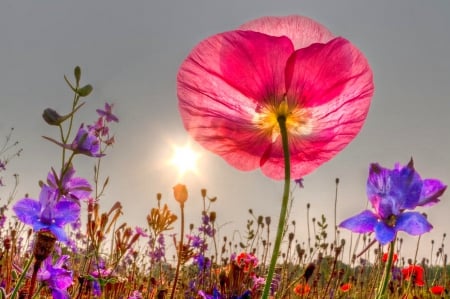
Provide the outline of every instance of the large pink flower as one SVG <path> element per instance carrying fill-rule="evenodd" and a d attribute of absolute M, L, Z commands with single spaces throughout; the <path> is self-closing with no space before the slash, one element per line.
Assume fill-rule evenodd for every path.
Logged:
<path fill-rule="evenodd" d="M 184 126 L 193 138 L 209 150 L 221 156 L 234 167 L 246 171 L 260 167 L 265 175 L 274 179 L 284 179 L 284 158 L 278 120 L 279 115 L 286 118 L 291 158 L 291 177 L 296 178 L 302 177 L 333 157 L 347 145 L 359 132 L 367 115 L 374 87 L 371 69 L 362 53 L 346 39 L 339 37 L 335 38 L 324 26 L 308 18 L 299 16 L 265 17 L 246 23 L 237 30 L 221 33 L 208 38 L 197 45 L 181 65 L 178 75 L 178 89 L 179 107 Z"/>

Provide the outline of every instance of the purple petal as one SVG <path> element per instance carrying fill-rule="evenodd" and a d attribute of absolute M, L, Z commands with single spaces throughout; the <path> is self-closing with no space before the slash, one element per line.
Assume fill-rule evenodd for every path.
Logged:
<path fill-rule="evenodd" d="M 70 194 L 70 197 L 79 200 L 88 198 L 92 190 L 91 186 L 90 185 L 86 179 L 77 177 L 76 178 L 72 178 L 67 184 L 65 187 Z"/>
<path fill-rule="evenodd" d="M 37 277 L 38 281 L 45 282 L 51 278 L 51 274 L 47 269 L 43 270 L 42 271 L 42 267 L 41 270 L 38 271 Z"/>
<path fill-rule="evenodd" d="M 386 217 L 391 214 L 390 211 L 383 211 L 388 207 L 384 207 L 380 214 L 380 208 L 381 202 L 383 198 L 386 194 L 386 188 L 389 184 L 390 177 L 390 171 L 387 169 L 382 167 L 377 163 L 372 163 L 370 166 L 369 173 L 366 190 L 368 198 L 372 206 L 382 218 Z M 383 214 L 386 212 L 386 215 Z"/>
<path fill-rule="evenodd" d="M 411 163 L 406 166 L 400 169 L 400 171 L 396 170 L 393 171 L 391 177 L 392 184 L 391 189 L 391 195 L 396 197 L 401 205 L 400 208 L 401 210 L 406 209 L 415 209 L 419 201 L 422 188 L 423 184 L 422 180 L 420 176 L 415 170 Z"/>
<path fill-rule="evenodd" d="M 375 163 L 370 166 L 369 177 L 367 183 L 367 194 L 370 201 L 379 216 L 384 219 L 392 215 L 399 215 L 404 209 L 414 209 L 418 204 L 423 183 L 419 175 L 414 169 L 411 163 L 404 167 L 397 166 L 391 170 L 382 167 Z"/>
<path fill-rule="evenodd" d="M 397 230 L 392 227 L 387 225 L 383 222 L 379 222 L 375 227 L 374 232 L 375 230 L 375 237 L 380 243 L 380 244 L 384 245 L 394 240 L 394 239 L 396 235 L 396 231 Z"/>
<path fill-rule="evenodd" d="M 68 270 L 61 268 L 55 268 L 53 269 L 52 270 L 52 276 L 51 287 L 54 288 L 62 290 L 62 289 L 66 289 L 70 286 L 72 285 L 73 281 L 72 276 L 72 272 Z"/>
<path fill-rule="evenodd" d="M 45 226 L 42 228 L 48 229 L 52 232 L 59 241 L 66 243 L 68 240 L 67 234 L 66 233 L 63 227 L 60 227 L 55 225 L 51 225 L 49 226 Z M 36 228 L 35 230 L 37 231 Z"/>
<path fill-rule="evenodd" d="M 339 226 L 340 227 L 345 228 L 357 233 L 362 233 L 373 232 L 376 225 L 378 221 L 378 218 L 371 211 L 367 210 L 365 210 L 359 214 L 348 219 L 343 221 Z"/>
<path fill-rule="evenodd" d="M 440 181 L 436 179 L 426 179 L 424 180 L 423 181 L 423 185 L 418 205 L 421 206 L 430 206 L 438 202 L 439 202 L 439 198 L 444 192 L 446 190 L 447 186 L 445 185 Z"/>
<path fill-rule="evenodd" d="M 70 296 L 67 291 L 63 290 L 56 289 L 52 289 L 52 295 L 53 299 L 70 299 Z"/>
<path fill-rule="evenodd" d="M 27 198 L 25 198 L 20 200 L 13 206 L 13 210 L 20 221 L 26 224 L 30 225 L 34 225 L 34 223 L 38 222 L 41 208 L 41 204 L 37 201 L 33 199 Z"/>
<path fill-rule="evenodd" d="M 53 213 L 53 218 L 55 225 L 60 226 L 62 226 L 69 223 L 72 223 L 78 220 L 80 215 L 80 205 L 74 202 L 70 201 L 63 200 L 65 201 L 60 201 L 55 205 Z"/>
<path fill-rule="evenodd" d="M 396 229 L 400 231 L 404 231 L 411 235 L 420 235 L 429 231 L 434 227 L 427 221 L 427 219 L 423 215 L 417 212 L 405 212 L 398 217 L 396 221 Z"/>

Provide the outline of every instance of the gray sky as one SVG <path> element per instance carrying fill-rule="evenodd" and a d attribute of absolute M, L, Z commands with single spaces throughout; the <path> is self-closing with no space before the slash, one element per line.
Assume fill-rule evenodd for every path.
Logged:
<path fill-rule="evenodd" d="M 178 179 L 176 171 L 164 163 L 171 158 L 173 144 L 181 145 L 188 141 L 188 135 L 183 128 L 177 109 L 176 76 L 179 65 L 197 43 L 212 34 L 234 29 L 244 22 L 261 16 L 298 14 L 310 17 L 325 25 L 336 35 L 349 39 L 364 52 L 374 72 L 376 90 L 366 123 L 358 137 L 338 156 L 305 178 L 305 189 L 296 189 L 292 217 L 298 223 L 296 239 L 306 241 L 306 203 L 312 203 L 311 216 L 317 217 L 324 213 L 332 227 L 335 178 L 339 176 L 338 222 L 366 208 L 365 186 L 370 162 L 376 162 L 391 168 L 395 162 L 407 163 L 414 156 L 416 168 L 423 177 L 436 177 L 449 184 L 450 146 L 450 58 L 450 2 L 413 0 L 309 1 L 234 0 L 220 1 L 196 0 L 156 1 L 87 0 L 69 1 L 4 0 L 0 4 L 0 135 L 6 135 L 10 127 L 15 127 L 15 137 L 24 149 L 22 156 L 11 164 L 10 171 L 20 173 L 19 199 L 27 192 L 36 198 L 39 194 L 38 181 L 45 178 L 51 166 L 59 166 L 59 149 L 41 138 L 42 134 L 57 138 L 57 131 L 43 122 L 40 114 L 49 106 L 65 114 L 71 106 L 71 95 L 63 80 L 64 73 L 71 76 L 74 65 L 82 66 L 84 83 L 93 83 L 94 91 L 78 120 L 89 123 L 95 120 L 95 109 L 103 106 L 104 101 L 112 102 L 121 121 L 114 129 L 117 142 L 103 162 L 102 174 L 110 176 L 110 185 L 102 202 L 105 211 L 118 199 L 124 204 L 124 220 L 131 225 L 146 226 L 145 216 L 156 203 L 155 194 L 163 193 L 163 200 L 178 212 L 172 196 L 172 186 L 179 182 L 189 185 L 190 197 L 187 205 L 188 221 L 199 225 L 201 208 L 200 189 L 207 188 L 210 195 L 219 197 L 213 208 L 218 211 L 218 223 L 224 224 L 221 235 L 239 229 L 243 234 L 250 207 L 258 215 L 271 216 L 276 224 L 283 183 L 271 181 L 258 171 L 247 173 L 237 171 L 216 156 L 201 149 L 200 175 Z M 436 229 L 422 238 L 423 256 L 430 253 L 425 249 L 433 238 L 438 243 L 449 225 L 450 198 L 447 193 L 440 204 L 425 210 Z M 92 178 L 93 160 L 81 156 L 74 163 L 79 175 Z"/>

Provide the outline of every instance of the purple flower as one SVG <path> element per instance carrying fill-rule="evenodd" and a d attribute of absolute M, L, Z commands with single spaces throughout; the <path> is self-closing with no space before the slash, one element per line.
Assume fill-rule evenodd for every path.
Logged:
<path fill-rule="evenodd" d="M 90 156 L 99 157 L 103 155 L 99 153 L 100 149 L 100 141 L 98 137 L 93 130 L 85 129 L 83 125 L 81 125 L 78 131 L 74 141 L 72 143 L 71 147 L 74 151 Z"/>
<path fill-rule="evenodd" d="M 215 287 L 213 290 L 213 294 L 211 295 L 207 294 L 202 290 L 199 291 L 198 294 L 201 297 L 199 298 L 208 299 L 222 299 L 223 297 Z"/>
<path fill-rule="evenodd" d="M 303 185 L 304 179 L 302 178 L 297 178 L 299 179 L 295 179 L 294 181 L 300 188 L 304 188 L 304 183 Z"/>
<path fill-rule="evenodd" d="M 135 229 L 135 233 L 140 236 L 144 237 L 148 237 L 148 235 L 145 231 L 145 230 L 140 227 L 136 226 Z"/>
<path fill-rule="evenodd" d="M 193 259 L 193 264 L 197 265 L 198 269 L 200 272 L 208 270 L 211 266 L 211 262 L 210 259 L 206 258 L 205 258 L 203 254 L 197 254 Z"/>
<path fill-rule="evenodd" d="M 38 201 L 30 198 L 24 198 L 18 201 L 13 207 L 14 212 L 20 221 L 24 223 L 32 226 L 34 231 L 38 231 L 42 229 L 50 230 L 60 241 L 67 242 L 67 236 L 64 230 L 64 225 L 74 222 L 78 220 L 80 212 L 80 206 L 76 203 L 71 201 L 63 200 L 58 201 L 58 195 L 53 188 L 43 184 Z"/>
<path fill-rule="evenodd" d="M 398 231 L 403 231 L 411 235 L 420 235 L 431 230 L 432 226 L 421 213 L 405 210 L 412 210 L 419 206 L 431 205 L 439 201 L 439 197 L 444 193 L 446 186 L 436 179 L 428 179 L 422 180 L 419 174 L 415 171 L 412 159 L 407 165 L 402 167 L 398 165 L 391 170 L 382 167 L 376 163 L 371 164 L 367 186 L 367 195 L 374 211 L 366 210 L 342 222 L 339 226 L 358 233 L 363 233 L 374 232 L 377 240 L 384 245 L 394 240 Z"/>
<path fill-rule="evenodd" d="M 207 245 L 204 240 L 200 237 L 195 235 L 186 235 L 187 238 L 191 247 L 200 249 L 201 251 L 206 250 L 207 246 Z"/>
<path fill-rule="evenodd" d="M 104 110 L 98 109 L 96 111 L 101 117 L 105 117 L 105 120 L 108 122 L 119 122 L 119 120 L 112 112 L 113 104 L 105 103 L 105 107 Z"/>
<path fill-rule="evenodd" d="M 151 260 L 152 263 L 160 262 L 164 260 L 165 260 L 165 242 L 164 235 L 160 233 L 157 237 L 155 246 L 154 247 L 150 246 L 150 248 L 152 248 L 149 253 Z M 153 241 L 152 237 L 151 236 L 150 239 L 149 243 L 150 245 Z"/>
<path fill-rule="evenodd" d="M 47 184 L 57 192 L 60 199 L 65 199 L 79 201 L 77 200 L 87 199 L 91 193 L 92 189 L 89 183 L 86 179 L 78 177 L 73 177 L 75 173 L 74 169 L 70 164 L 60 179 L 52 168 L 47 177 Z"/>
<path fill-rule="evenodd" d="M 203 213 L 202 218 L 202 225 L 197 229 L 201 232 L 210 237 L 214 237 L 215 233 L 215 229 L 211 225 L 209 216 L 205 213 Z"/>
<path fill-rule="evenodd" d="M 97 297 L 100 297 L 102 293 L 101 286 L 98 280 L 93 280 L 92 283 L 92 289 L 93 287 L 92 291 L 93 295 Z"/>
<path fill-rule="evenodd" d="M 62 147 L 73 151 L 78 154 L 82 154 L 93 157 L 101 157 L 105 155 L 100 152 L 100 139 L 96 131 L 92 128 L 85 128 L 83 124 L 82 124 L 79 129 L 75 138 L 71 144 L 64 144 L 53 139 L 49 137 L 44 136 L 44 138 Z"/>
<path fill-rule="evenodd" d="M 143 299 L 143 296 L 142 296 L 141 292 L 140 292 L 137 290 L 136 290 L 127 298 L 130 299 Z"/>
<path fill-rule="evenodd" d="M 94 132 L 98 136 L 102 136 L 102 137 L 110 135 L 109 134 L 109 128 L 106 124 L 106 122 L 103 117 L 99 117 L 96 122 L 92 125 L 87 125 L 88 129 Z"/>
<path fill-rule="evenodd" d="M 69 256 L 65 255 L 59 258 L 53 265 L 51 255 L 44 261 L 42 266 L 39 270 L 37 274 L 37 279 L 41 282 L 45 284 L 51 289 L 52 295 L 54 299 L 65 299 L 71 298 L 66 289 L 73 284 L 72 272 L 64 268 Z"/>

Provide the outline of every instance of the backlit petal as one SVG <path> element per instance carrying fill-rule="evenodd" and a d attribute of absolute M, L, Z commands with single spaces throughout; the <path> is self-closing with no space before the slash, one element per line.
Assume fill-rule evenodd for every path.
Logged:
<path fill-rule="evenodd" d="M 376 225 L 378 221 L 377 217 L 370 211 L 369 210 L 365 210 L 359 214 L 343 221 L 343 222 L 339 224 L 339 227 L 345 228 L 357 233 L 362 233 L 373 232 Z"/>
<path fill-rule="evenodd" d="M 423 215 L 417 212 L 404 212 L 397 218 L 396 225 L 397 230 L 406 232 L 411 235 L 420 235 L 430 231 L 433 227 L 427 220 Z"/>
<path fill-rule="evenodd" d="M 72 223 L 78 220 L 80 216 L 80 205 L 72 201 L 69 201 L 65 200 L 63 201 L 59 201 L 56 205 L 53 212 L 54 221 L 55 225 L 63 227 L 62 226 L 69 223 Z"/>
<path fill-rule="evenodd" d="M 421 206 L 429 206 L 433 205 L 438 202 L 439 202 L 439 197 L 443 194 L 447 187 L 446 185 L 445 185 L 440 181 L 436 179 L 424 179 L 420 197 L 420 199 L 418 205 Z"/>
<path fill-rule="evenodd" d="M 272 37 L 255 32 L 235 31 L 214 36 L 200 43 L 192 52 L 183 63 L 178 74 L 178 93 L 180 113 L 185 127 L 195 139 L 207 149 L 220 155 L 232 165 L 241 170 L 252 170 L 260 166 L 260 160 L 266 150 L 272 142 L 271 136 L 264 135 L 255 127 L 254 120 L 257 109 L 268 100 L 281 101 L 285 91 L 284 74 L 285 64 L 289 56 L 293 51 L 292 43 L 286 38 L 278 37 Z"/>
<path fill-rule="evenodd" d="M 391 196 L 397 198 L 397 201 L 400 206 L 399 208 L 400 210 L 407 209 L 415 209 L 419 201 L 422 188 L 423 184 L 420 176 L 415 170 L 411 163 L 404 167 L 399 170 L 395 169 L 392 172 L 391 176 L 392 184 L 390 192 Z"/>
<path fill-rule="evenodd" d="M 13 207 L 13 211 L 14 211 L 18 219 L 22 222 L 29 225 L 34 225 L 39 219 L 41 207 L 41 204 L 37 201 L 33 199 L 27 198 L 26 198 L 19 200 Z"/>
<path fill-rule="evenodd" d="M 384 245 L 394 240 L 394 239 L 396 235 L 396 229 L 392 227 L 387 225 L 383 222 L 378 222 L 374 229 L 375 233 L 375 237 L 379 242 L 382 245 Z"/>
<path fill-rule="evenodd" d="M 269 16 L 260 18 L 247 22 L 239 27 L 240 30 L 250 30 L 264 33 L 273 36 L 286 36 L 293 41 L 296 50 L 297 49 L 307 47 L 314 43 L 325 43 L 332 39 L 333 37 L 332 33 L 323 25 L 307 17 L 296 15 L 290 15 L 292 16 L 278 17 Z"/>
<path fill-rule="evenodd" d="M 298 105 L 303 115 L 304 123 L 298 123 L 296 131 L 290 131 L 289 142 L 291 157 L 291 177 L 301 177 L 311 172 L 319 166 L 332 158 L 348 144 L 359 132 L 367 115 L 374 89 L 373 84 L 372 73 L 366 60 L 357 49 L 344 39 L 338 38 L 327 44 L 315 44 L 307 48 L 296 51 L 288 62 L 286 71 L 287 99 L 292 105 Z M 278 144 L 272 148 L 271 157 L 261 169 L 266 175 L 280 179 L 284 177 L 284 173 L 279 171 L 284 164 L 282 146 Z"/>

